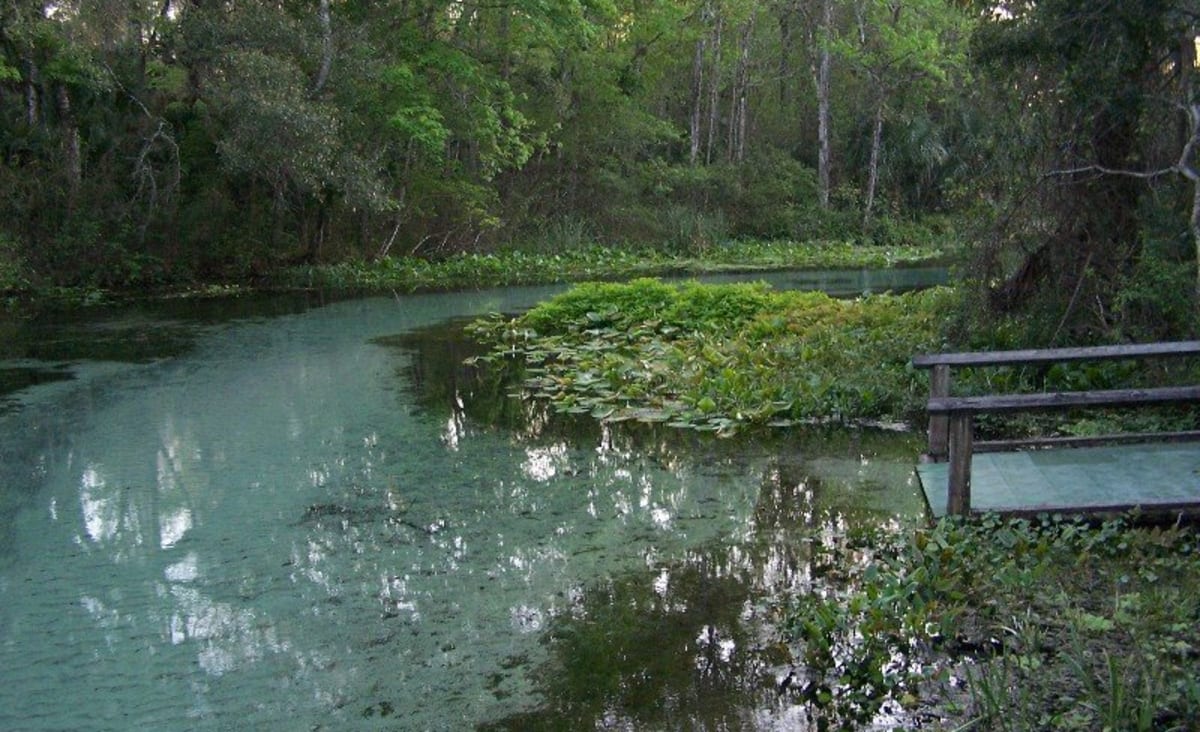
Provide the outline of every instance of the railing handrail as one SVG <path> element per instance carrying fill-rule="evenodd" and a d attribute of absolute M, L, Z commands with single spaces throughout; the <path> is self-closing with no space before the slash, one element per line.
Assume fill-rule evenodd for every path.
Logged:
<path fill-rule="evenodd" d="M 939 365 L 969 367 L 996 366 L 1023 364 L 1038 364 L 1087 360 L 1110 360 L 1136 358 L 1200 355 L 1200 341 L 1170 341 L 1162 342 L 1083 347 L 1010 350 L 1000 351 L 960 352 L 921 354 L 913 357 L 911 363 L 918 368 L 931 368 Z"/>
<path fill-rule="evenodd" d="M 949 460 L 947 508 L 951 514 L 965 514 L 970 512 L 970 475 L 973 447 L 973 416 L 978 413 L 1004 413 L 1084 407 L 1133 407 L 1157 404 L 1200 402 L 1200 385 L 1147 388 L 1025 394 L 999 394 L 957 397 L 950 396 L 952 368 L 1040 364 L 1089 360 L 1106 360 L 1200 355 L 1200 340 L 1091 347 L 1015 350 L 1009 351 L 924 354 L 912 358 L 913 367 L 930 369 L 930 397 L 926 407 L 930 416 L 928 460 Z"/>
<path fill-rule="evenodd" d="M 1200 402 L 1200 385 L 1150 388 L 992 395 L 930 398 L 926 408 L 930 414 L 983 413 L 1004 413 L 1082 408 L 1119 407 L 1173 403 L 1189 403 Z"/>

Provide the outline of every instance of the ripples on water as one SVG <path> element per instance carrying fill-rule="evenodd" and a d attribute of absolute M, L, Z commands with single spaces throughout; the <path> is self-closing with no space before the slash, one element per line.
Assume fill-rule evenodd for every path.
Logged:
<path fill-rule="evenodd" d="M 800 711 L 774 688 L 790 661 L 771 629 L 773 599 L 822 587 L 829 551 L 855 522 L 902 524 L 921 512 L 910 464 L 917 448 L 908 437 L 889 433 L 835 433 L 734 441 L 650 428 L 614 428 L 553 417 L 460 364 L 469 351 L 450 318 L 528 306 L 549 291 L 522 291 L 357 300 L 312 307 L 269 303 L 261 313 L 244 304 L 234 317 L 154 310 L 112 313 L 94 322 L 43 326 L 33 343 L 62 338 L 58 352 L 5 353 L 0 368 L 46 370 L 71 376 L 10 391 L 0 427 L 0 729 L 349 729 L 802 728 Z M 90 359 L 87 344 L 115 330 L 136 345 L 136 357 L 100 349 Z"/>

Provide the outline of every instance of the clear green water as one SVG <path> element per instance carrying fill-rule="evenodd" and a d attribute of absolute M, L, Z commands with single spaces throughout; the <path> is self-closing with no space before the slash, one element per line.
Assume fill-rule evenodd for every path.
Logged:
<path fill-rule="evenodd" d="M 764 623 L 779 592 L 811 589 L 822 573 L 811 538 L 855 522 L 914 518 L 923 508 L 911 475 L 917 446 L 909 436 L 886 433 L 834 433 L 740 442 L 651 430 L 613 431 L 589 422 L 563 423 L 529 404 L 499 399 L 460 362 L 469 350 L 450 324 L 458 317 L 530 306 L 551 290 L 532 289 L 319 303 L 272 300 L 130 308 L 59 322 L 9 323 L 0 372 L 58 375 L 11 384 L 0 408 L 0 730 L 257 730 L 370 729 L 787 728 L 801 713 L 773 690 L 788 661 Z"/>

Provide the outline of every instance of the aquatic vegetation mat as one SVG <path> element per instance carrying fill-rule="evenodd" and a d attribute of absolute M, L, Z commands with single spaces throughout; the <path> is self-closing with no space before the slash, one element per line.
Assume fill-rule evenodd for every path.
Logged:
<path fill-rule="evenodd" d="M 659 422 L 677 427 L 731 434 L 746 426 L 786 426 L 815 421 L 899 420 L 917 414 L 926 391 L 925 376 L 907 365 L 913 353 L 937 349 L 940 324 L 951 297 L 946 289 L 839 301 L 822 293 L 776 292 L 761 284 L 704 285 L 696 283 L 668 284 L 651 278 L 627 284 L 583 283 L 513 319 L 497 315 L 474 323 L 470 330 L 492 349 L 471 361 L 510 370 L 528 398 L 548 400 L 560 412 L 588 414 L 601 420 Z"/>
<path fill-rule="evenodd" d="M 913 266 L 942 261 L 948 256 L 944 249 L 932 246 L 868 246 L 839 241 L 813 241 L 807 242 L 749 240 L 728 242 L 690 257 L 657 249 L 587 246 L 546 253 L 512 250 L 478 253 L 462 253 L 440 259 L 411 256 L 388 257 L 376 262 L 353 261 L 333 265 L 294 267 L 271 275 L 270 285 L 278 287 L 331 288 L 408 292 L 579 281 L 712 272 L 799 269 L 883 268 Z"/>

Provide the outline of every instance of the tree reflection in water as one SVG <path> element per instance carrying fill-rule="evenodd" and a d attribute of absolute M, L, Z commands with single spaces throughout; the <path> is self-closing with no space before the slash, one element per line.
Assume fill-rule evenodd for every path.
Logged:
<path fill-rule="evenodd" d="M 572 468 L 567 445 L 594 444 L 599 459 L 628 460 L 637 455 L 672 473 L 721 461 L 727 469 L 748 453 L 776 455 L 765 470 L 751 517 L 728 534 L 672 557 L 648 549 L 636 569 L 605 575 L 567 593 L 564 606 L 549 615 L 535 608 L 514 608 L 514 622 L 543 634 L 549 654 L 533 673 L 541 703 L 480 727 L 489 730 L 584 729 L 819 729 L 819 714 L 790 684 L 803 671 L 776 626 L 789 597 L 811 593 L 825 598 L 844 591 L 872 560 L 871 549 L 854 538 L 857 526 L 899 533 L 921 513 L 904 461 L 916 451 L 911 439 L 891 433 L 849 430 L 717 440 L 710 436 L 652 425 L 603 424 L 590 417 L 554 414 L 545 402 L 510 393 L 514 387 L 491 374 L 461 365 L 474 351 L 468 342 L 442 331 L 436 335 L 416 333 L 391 342 L 413 352 L 405 381 L 418 385 L 418 398 L 427 409 L 449 412 L 445 441 L 452 446 L 471 429 L 508 429 L 526 450 L 525 475 L 538 483 Z M 513 693 L 528 659 L 518 658 L 488 679 L 488 688 L 499 701 Z M 664 509 L 662 520 L 686 523 L 689 519 Z"/>

